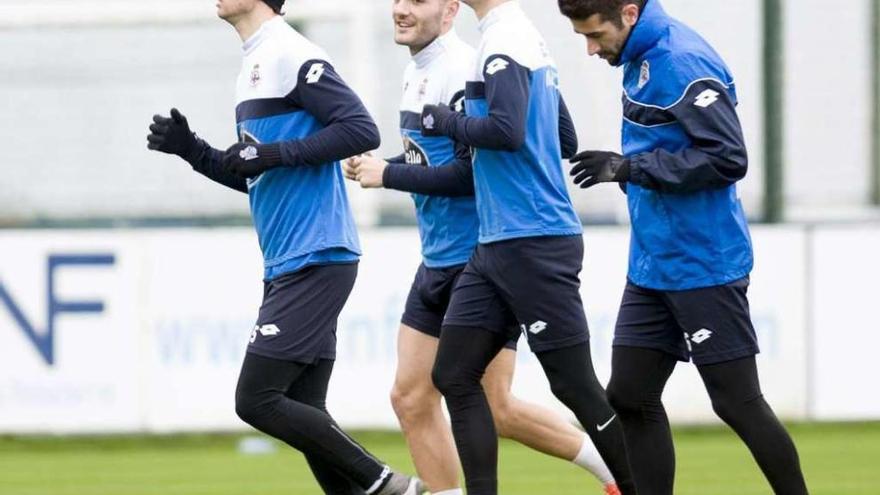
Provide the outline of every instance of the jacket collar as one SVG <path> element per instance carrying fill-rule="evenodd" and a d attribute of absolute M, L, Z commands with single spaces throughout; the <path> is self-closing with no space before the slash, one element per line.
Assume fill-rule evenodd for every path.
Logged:
<path fill-rule="evenodd" d="M 478 28 L 481 33 L 485 33 L 491 26 L 509 19 L 524 15 L 521 6 L 517 0 L 510 0 L 493 8 L 487 13 L 483 19 L 479 21 Z"/>
<path fill-rule="evenodd" d="M 651 48 L 656 45 L 670 25 L 672 21 L 661 5 L 659 0 L 647 0 L 645 6 L 632 30 L 619 59 L 617 65 L 622 66 L 639 58 Z"/>
<path fill-rule="evenodd" d="M 279 15 L 275 15 L 270 19 L 266 21 L 259 27 L 257 31 L 253 34 L 243 43 L 242 48 L 245 54 L 249 54 L 268 37 L 273 30 L 281 29 L 287 25 L 283 17 Z"/>
<path fill-rule="evenodd" d="M 443 54 L 449 45 L 458 41 L 458 37 L 453 27 L 446 33 L 439 36 L 412 57 L 417 68 L 421 69 L 426 67 Z"/>

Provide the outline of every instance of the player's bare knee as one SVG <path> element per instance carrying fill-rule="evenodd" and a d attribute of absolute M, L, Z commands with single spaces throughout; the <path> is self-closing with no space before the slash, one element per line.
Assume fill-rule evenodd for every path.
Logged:
<path fill-rule="evenodd" d="M 436 410 L 439 410 L 440 406 L 439 393 L 429 383 L 421 387 L 403 387 L 396 385 L 393 387 L 390 396 L 393 409 L 401 424 L 405 428 L 410 424 L 417 422 L 422 418 L 429 416 Z"/>

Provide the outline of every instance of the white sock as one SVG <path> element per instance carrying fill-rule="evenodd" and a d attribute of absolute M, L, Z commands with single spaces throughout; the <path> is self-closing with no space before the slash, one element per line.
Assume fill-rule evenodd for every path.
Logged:
<path fill-rule="evenodd" d="M 464 493 L 462 489 L 458 488 L 455 489 L 447 490 L 440 492 L 432 492 L 432 495 L 464 495 Z"/>
<path fill-rule="evenodd" d="M 615 481 L 612 475 L 589 436 L 584 433 L 584 439 L 580 451 L 572 462 L 593 474 L 604 486 Z"/>

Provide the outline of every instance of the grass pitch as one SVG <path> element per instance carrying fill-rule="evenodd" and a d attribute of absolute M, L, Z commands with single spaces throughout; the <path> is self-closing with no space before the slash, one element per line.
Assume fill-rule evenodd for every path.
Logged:
<path fill-rule="evenodd" d="M 282 444 L 274 454 L 244 455 L 237 451 L 239 436 L 176 436 L 168 437 L 40 438 L 0 437 L 0 495 L 279 495 L 320 494 L 301 456 Z M 880 423 L 837 425 L 795 425 L 790 428 L 799 449 L 812 495 L 880 495 Z M 675 433 L 678 459 L 676 495 L 754 495 L 771 493 L 745 447 L 727 429 L 711 428 L 678 429 Z M 500 492 L 505 495 L 581 495 L 602 493 L 599 485 L 583 471 L 567 463 L 538 454 L 511 442 L 504 441 L 500 453 Z M 361 433 L 354 435 L 379 457 L 395 466 L 412 469 L 403 439 L 398 433 Z"/>

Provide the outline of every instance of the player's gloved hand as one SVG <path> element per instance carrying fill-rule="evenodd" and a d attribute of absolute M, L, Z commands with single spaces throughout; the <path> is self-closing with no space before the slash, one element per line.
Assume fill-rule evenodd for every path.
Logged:
<path fill-rule="evenodd" d="M 421 132 L 423 136 L 429 137 L 446 136 L 446 123 L 457 113 L 453 109 L 445 105 L 424 105 L 421 117 Z"/>
<path fill-rule="evenodd" d="M 627 182 L 630 177 L 630 161 L 618 153 L 603 151 L 585 151 L 576 155 L 569 160 L 574 165 L 569 174 L 574 177 L 574 183 L 585 189 L 604 182 Z"/>
<path fill-rule="evenodd" d="M 196 136 L 191 132 L 186 118 L 175 107 L 170 110 L 170 118 L 157 115 L 153 115 L 153 123 L 149 128 L 151 133 L 147 136 L 148 144 L 148 149 L 177 155 L 185 158 L 196 144 Z"/>
<path fill-rule="evenodd" d="M 271 169 L 282 165 L 280 143 L 265 144 L 249 143 L 236 143 L 227 149 L 223 158 L 223 167 L 229 173 L 245 178 L 253 178 Z"/>

